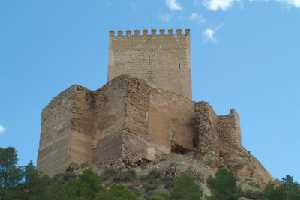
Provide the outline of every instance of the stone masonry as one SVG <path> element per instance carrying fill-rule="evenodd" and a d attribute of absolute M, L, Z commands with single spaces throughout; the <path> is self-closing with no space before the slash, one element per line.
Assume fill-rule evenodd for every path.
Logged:
<path fill-rule="evenodd" d="M 134 167 L 157 160 L 166 155 L 173 154 L 185 154 L 193 151 L 196 159 L 200 160 L 212 169 L 227 167 L 231 169 L 239 176 L 253 179 L 260 184 L 267 184 L 272 178 L 259 162 L 242 147 L 240 123 L 238 114 L 233 108 L 228 115 L 218 116 L 207 102 L 194 102 L 191 98 L 191 89 L 189 47 L 189 29 L 183 35 L 181 30 L 177 30 L 175 36 L 170 29 L 168 36 L 161 29 L 159 37 L 153 29 L 151 36 L 145 30 L 142 35 L 136 30 L 133 36 L 128 30 L 125 37 L 120 31 L 116 37 L 111 31 L 110 36 L 110 51 L 109 82 L 95 92 L 81 86 L 75 85 L 62 92 L 49 103 L 42 113 L 42 124 L 38 163 L 38 170 L 50 176 L 65 172 L 72 164 L 94 166 L 99 168 L 112 167 Z"/>
<path fill-rule="evenodd" d="M 193 128 L 192 124 L 194 105 L 190 99 L 159 89 L 150 87 L 144 80 L 131 77 L 127 75 L 122 75 L 109 82 L 102 88 L 96 91 L 92 91 L 80 86 L 72 86 L 53 100 L 46 109 L 42 112 L 42 134 L 40 148 L 38 165 L 41 170 L 51 175 L 61 172 L 69 165 L 73 163 L 81 164 L 86 163 L 93 163 L 99 165 L 120 165 L 121 162 L 134 164 L 143 160 L 153 160 L 162 153 L 170 153 L 172 146 L 177 145 L 187 149 L 193 149 Z"/>
<path fill-rule="evenodd" d="M 167 33 L 162 28 L 157 34 L 157 30 L 153 29 L 149 34 L 147 29 L 142 32 L 136 29 L 134 32 L 126 31 L 125 36 L 122 31 L 118 31 L 117 35 L 112 31 L 110 35 L 109 62 L 109 71 L 108 78 L 111 80 L 116 77 L 123 74 L 127 74 L 144 80 L 151 86 L 174 92 L 180 95 L 187 97 L 192 98 L 191 82 L 190 51 L 190 30 L 186 29 L 184 32 L 179 28 L 174 34 L 172 29 L 169 29 Z"/>

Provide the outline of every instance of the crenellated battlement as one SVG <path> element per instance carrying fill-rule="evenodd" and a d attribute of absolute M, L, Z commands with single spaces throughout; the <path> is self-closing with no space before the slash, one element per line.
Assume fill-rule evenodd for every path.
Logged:
<path fill-rule="evenodd" d="M 110 31 L 110 54 L 108 79 L 111 80 L 116 77 L 123 74 L 127 74 L 144 80 L 153 87 L 160 88 L 173 92 L 191 99 L 191 79 L 190 70 L 191 66 L 190 59 L 190 29 L 150 29 L 144 29 L 142 30 Z"/>
<path fill-rule="evenodd" d="M 145 36 L 148 37 L 171 36 L 181 38 L 185 38 L 190 36 L 190 29 L 176 29 L 174 32 L 174 29 L 167 29 L 169 30 L 163 29 L 150 29 L 152 30 L 146 29 L 142 29 L 144 30 L 129 30 L 123 31 L 121 30 L 116 32 L 114 31 L 110 31 L 109 34 L 110 38 L 121 38 L 136 37 L 140 36 L 141 37 Z"/>

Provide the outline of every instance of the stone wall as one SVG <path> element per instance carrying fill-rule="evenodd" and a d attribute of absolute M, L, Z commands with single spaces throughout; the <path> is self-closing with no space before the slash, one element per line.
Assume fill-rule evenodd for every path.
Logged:
<path fill-rule="evenodd" d="M 239 117 L 238 113 L 233 108 L 228 115 L 216 115 L 212 107 L 206 102 L 195 102 L 195 112 L 194 125 L 196 133 L 196 147 L 200 154 L 198 158 L 209 167 L 216 170 L 222 167 L 228 168 L 239 177 L 243 181 L 257 183 L 260 185 L 265 185 L 273 179 L 268 172 L 255 157 L 248 152 L 241 144 L 241 133 Z"/>
<path fill-rule="evenodd" d="M 126 75 L 121 75 L 111 81 L 106 85 L 95 93 L 98 105 L 96 108 L 97 115 L 95 120 L 97 125 L 95 130 L 96 132 L 94 142 L 94 163 L 98 166 L 115 166 L 134 165 L 143 159 L 150 159 L 149 152 L 148 150 L 152 148 L 149 139 L 148 123 L 149 95 L 151 88 L 143 80 L 139 80 Z"/>
<path fill-rule="evenodd" d="M 143 81 L 134 78 L 130 78 L 128 81 L 128 94 L 127 99 L 126 112 L 127 124 L 128 132 L 145 137 L 149 136 L 149 112 L 150 96 L 151 90 L 152 88 Z"/>
<path fill-rule="evenodd" d="M 183 97 L 179 95 L 169 92 L 163 90 L 153 89 L 150 96 L 149 123 L 149 132 L 151 136 L 152 140 L 155 144 L 160 145 L 167 147 L 168 151 L 171 151 L 172 148 L 177 146 L 181 147 L 185 149 L 193 149 L 193 142 L 194 134 L 192 124 L 194 113 L 194 106 L 192 101 L 188 98 Z"/>
<path fill-rule="evenodd" d="M 225 144 L 240 146 L 240 132 L 238 114 L 232 110 L 230 114 L 225 116 L 217 116 L 209 104 L 204 102 L 193 103 L 190 99 L 171 92 L 149 86 L 145 81 L 125 74 L 114 79 L 98 90 L 92 91 L 80 86 L 73 86 L 55 98 L 43 111 L 42 132 L 39 157 L 39 168 L 49 174 L 58 173 L 71 163 L 81 164 L 86 163 L 92 163 L 98 165 L 120 164 L 124 161 L 135 163 L 142 159 L 151 160 L 155 159 L 162 154 L 173 152 L 184 153 L 196 148 L 204 154 L 210 152 L 220 153 L 221 146 Z"/>
<path fill-rule="evenodd" d="M 158 160 L 165 155 L 173 153 L 180 154 L 191 152 L 197 154 L 194 159 L 198 159 L 213 170 L 223 167 L 228 167 L 240 177 L 249 177 L 263 184 L 270 180 L 270 176 L 260 163 L 241 146 L 241 133 L 239 123 L 239 115 L 232 109 L 228 115 L 218 116 L 207 102 L 193 102 L 188 98 L 169 91 L 152 87 L 143 80 L 127 75 L 122 75 L 109 82 L 101 88 L 95 91 L 90 91 L 82 86 L 73 86 L 56 96 L 42 112 L 42 128 L 38 162 L 38 169 L 48 175 L 52 176 L 65 171 L 69 166 L 85 164 L 101 168 L 106 167 L 135 167 L 144 163 Z"/>
<path fill-rule="evenodd" d="M 88 90 L 80 86 L 72 86 L 52 100 L 48 106 L 42 111 L 42 126 L 38 162 L 38 168 L 45 173 L 51 176 L 52 175 L 63 172 L 68 165 L 79 156 L 85 157 L 89 153 L 85 147 L 87 145 L 89 137 L 84 135 L 89 135 L 91 131 L 89 121 L 93 117 L 90 113 L 90 109 L 85 103 L 85 97 L 89 97 L 89 93 Z"/>
<path fill-rule="evenodd" d="M 154 160 L 162 154 L 171 152 L 172 148 L 176 147 L 192 150 L 194 143 L 194 136 L 193 127 L 191 123 L 194 116 L 194 106 L 192 101 L 188 98 L 149 86 L 144 80 L 138 79 L 127 75 L 123 75 L 114 79 L 98 90 L 92 91 L 80 86 L 73 86 L 59 95 L 44 109 L 43 114 L 42 128 L 38 167 L 42 171 L 50 175 L 62 172 L 72 163 L 80 165 L 86 163 L 94 164 L 99 166 L 104 165 L 119 165 L 123 162 L 131 163 L 133 164 L 142 160 Z"/>
<path fill-rule="evenodd" d="M 110 83 L 109 87 L 112 91 L 118 91 L 118 88 L 111 89 L 115 85 L 127 85 L 123 91 L 117 93 L 127 93 L 122 102 L 119 107 L 117 102 L 113 103 L 111 99 L 108 104 L 116 106 L 115 110 L 124 110 L 125 113 L 117 115 L 124 123 L 122 130 L 114 131 L 111 129 L 107 129 L 107 134 L 103 134 L 103 130 L 99 127 L 96 128 L 97 133 L 94 141 L 98 143 L 96 147 L 102 150 L 96 150 L 97 160 L 102 161 L 101 165 L 106 165 L 111 162 L 105 158 L 113 151 L 113 144 L 118 144 L 122 143 L 122 150 L 117 147 L 114 150 L 118 149 L 116 154 L 122 156 L 115 160 L 111 159 L 112 163 L 116 163 L 120 164 L 121 160 L 133 164 L 142 160 L 151 160 L 155 159 L 164 153 L 170 153 L 173 144 L 186 149 L 193 149 L 193 128 L 191 125 L 194 107 L 193 102 L 189 99 L 170 92 L 151 87 L 143 80 L 125 75 L 113 79 Z M 96 118 L 101 118 L 105 119 L 108 115 L 100 109 L 96 108 L 100 115 Z M 116 99 L 123 99 L 110 93 L 110 98 Z M 116 119 L 113 118 L 111 126 L 116 123 Z M 111 110 L 112 108 L 107 109 Z"/>
<path fill-rule="evenodd" d="M 94 123 L 95 132 L 94 139 L 92 144 L 93 150 L 93 163 L 100 165 L 104 163 L 108 163 L 116 160 L 120 158 L 122 154 L 122 134 L 126 127 L 126 104 L 127 100 L 128 80 L 120 78 L 109 82 L 104 86 L 98 90 L 94 92 L 95 102 L 95 118 L 93 119 Z"/>
<path fill-rule="evenodd" d="M 189 30 L 185 30 L 184 34 L 180 28 L 174 35 L 173 30 L 168 30 L 168 34 L 164 32 L 166 31 L 161 29 L 159 35 L 155 29 L 149 34 L 147 30 L 144 30 L 143 33 L 137 30 L 133 32 L 127 30 L 126 35 L 120 30 L 116 36 L 113 30 L 110 34 L 109 69 L 108 79 L 111 80 L 119 75 L 126 74 L 145 80 L 151 86 L 174 92 L 180 95 L 182 95 L 191 99 L 191 88 L 190 37 Z"/>
<path fill-rule="evenodd" d="M 97 148 L 102 150 L 96 150 L 98 158 L 102 163 L 98 162 L 99 165 L 134 165 L 145 160 L 154 160 L 164 153 L 170 153 L 173 145 L 177 145 L 187 149 L 193 149 L 193 129 L 191 125 L 193 114 L 193 102 L 189 99 L 170 92 L 151 87 L 143 80 L 125 75 L 112 79 L 110 87 L 118 82 L 122 82 L 122 85 L 127 84 L 127 88 L 124 90 L 126 94 L 125 100 L 122 104 L 122 108 L 118 109 L 125 109 L 125 117 L 119 115 L 120 119 L 124 120 L 124 124 L 122 132 L 116 132 L 109 129 L 109 133 L 102 139 L 102 134 L 98 127 L 95 141 L 98 142 Z M 119 158 L 113 157 L 115 159 L 107 160 L 107 156 L 112 154 L 121 156 Z M 105 113 L 97 109 L 103 118 L 108 117 Z M 116 147 L 114 149 L 112 144 L 122 144 L 122 148 Z M 116 154 L 110 153 L 114 150 L 117 150 Z"/>
<path fill-rule="evenodd" d="M 241 131 L 240 127 L 239 116 L 237 112 L 232 108 L 229 115 L 217 115 L 212 108 L 207 102 L 196 102 L 195 105 L 195 116 L 194 120 L 195 126 L 198 136 L 197 140 L 198 144 L 198 148 L 204 153 L 210 151 L 215 151 L 217 154 L 220 148 L 220 145 L 225 145 L 241 147 Z"/>
<path fill-rule="evenodd" d="M 216 120 L 218 134 L 222 140 L 224 144 L 234 145 L 240 147 L 241 147 L 241 136 L 240 121 L 238 113 L 233 109 L 231 109 L 229 115 L 219 116 L 218 115 L 217 122 Z"/>
<path fill-rule="evenodd" d="M 94 129 L 93 122 L 95 117 L 94 108 L 94 97 L 93 93 L 89 90 L 81 86 L 77 86 L 74 92 L 76 92 L 76 98 L 73 98 L 72 108 L 71 129 L 70 136 L 71 134 L 70 151 L 70 159 L 72 163 L 82 164 L 84 163 L 91 162 L 92 157 L 91 156 L 91 150 L 90 146 L 93 139 L 94 133 Z"/>
<path fill-rule="evenodd" d="M 197 134 L 196 140 L 197 144 L 196 145 L 199 151 L 203 154 L 210 152 L 213 152 L 218 153 L 219 146 L 220 142 L 220 138 L 217 133 L 217 118 L 218 118 L 213 109 L 207 102 L 199 102 L 195 103 L 195 113 L 194 124 L 195 130 Z"/>

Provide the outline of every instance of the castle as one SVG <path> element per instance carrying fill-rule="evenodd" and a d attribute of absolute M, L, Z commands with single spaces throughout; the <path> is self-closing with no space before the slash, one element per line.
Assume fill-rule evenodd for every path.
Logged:
<path fill-rule="evenodd" d="M 191 76 L 190 45 L 190 29 L 173 31 L 172 29 L 167 31 L 161 30 L 126 31 L 110 32 L 108 83 L 96 91 L 91 91 L 79 85 L 72 86 L 55 97 L 42 112 L 42 125 L 40 145 L 38 159 L 38 169 L 51 176 L 64 172 L 73 163 L 80 165 L 84 164 L 100 167 L 135 167 L 144 162 L 155 161 L 164 155 L 173 154 L 184 154 L 190 152 L 197 152 L 199 159 L 210 158 L 209 167 L 214 168 L 225 166 L 234 170 L 237 175 L 252 177 L 260 183 L 267 183 L 272 178 L 259 162 L 242 147 L 241 140 L 241 132 L 238 113 L 232 108 L 229 114 L 223 116 L 217 115 L 209 104 L 203 101 L 197 102 L 192 101 Z"/>

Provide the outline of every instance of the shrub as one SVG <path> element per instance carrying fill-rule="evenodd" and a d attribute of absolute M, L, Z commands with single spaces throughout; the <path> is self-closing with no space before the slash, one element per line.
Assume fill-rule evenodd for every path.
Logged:
<path fill-rule="evenodd" d="M 226 169 L 222 169 L 218 170 L 214 177 L 210 177 L 208 180 L 208 185 L 211 191 L 211 196 L 207 198 L 210 200 L 221 200 L 219 199 L 226 200 L 238 200 L 240 197 L 240 190 L 238 186 L 237 187 L 237 182 L 236 178 L 231 172 Z"/>
<path fill-rule="evenodd" d="M 294 182 L 293 177 L 288 175 L 286 177 L 282 179 L 279 185 L 276 185 L 269 183 L 264 192 L 264 198 L 267 200 L 299 200 L 300 198 L 300 185 L 296 182 Z"/>
<path fill-rule="evenodd" d="M 194 177 L 188 174 L 185 174 L 181 176 L 175 178 L 174 188 L 172 192 L 171 193 L 171 199 L 174 200 L 201 200 L 202 198 L 202 192 L 199 185 L 196 184 L 196 181 Z"/>
<path fill-rule="evenodd" d="M 159 194 L 156 194 L 150 197 L 148 200 L 170 200 L 169 194 L 163 193 Z"/>
<path fill-rule="evenodd" d="M 102 192 L 98 193 L 96 198 L 94 199 L 97 200 L 138 200 L 138 195 L 128 189 L 127 187 L 119 185 L 115 185 L 110 188 Z"/>

